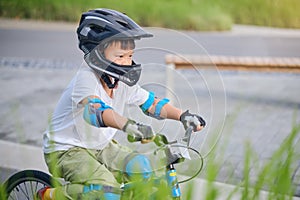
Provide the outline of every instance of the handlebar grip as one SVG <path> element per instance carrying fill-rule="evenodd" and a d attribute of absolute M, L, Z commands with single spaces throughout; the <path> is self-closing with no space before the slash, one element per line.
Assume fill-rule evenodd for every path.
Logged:
<path fill-rule="evenodd" d="M 169 143 L 166 136 L 161 134 L 156 134 L 156 135 L 153 141 L 154 141 L 154 143 L 158 146 L 162 146 Z"/>
<path fill-rule="evenodd" d="M 135 142 L 142 141 L 142 138 L 138 138 L 128 134 L 127 136 L 127 140 L 132 143 Z"/>
<path fill-rule="evenodd" d="M 153 141 L 154 139 L 154 137 L 150 139 L 146 139 L 139 137 L 135 137 L 131 135 L 127 135 L 127 140 L 132 143 L 135 142 L 142 142 L 140 143 L 145 144 Z"/>

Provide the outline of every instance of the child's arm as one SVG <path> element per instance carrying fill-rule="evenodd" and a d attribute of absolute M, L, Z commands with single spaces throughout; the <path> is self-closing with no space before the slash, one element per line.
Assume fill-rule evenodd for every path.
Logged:
<path fill-rule="evenodd" d="M 106 126 L 114 128 L 121 130 L 125 125 L 127 123 L 128 119 L 120 115 L 112 109 L 108 109 L 104 111 L 103 110 L 102 116 L 104 123 Z"/>
<path fill-rule="evenodd" d="M 148 99 L 141 107 L 145 114 L 146 114 L 155 118 L 159 119 L 163 119 L 165 118 L 170 119 L 177 120 L 182 122 L 185 128 L 189 126 L 193 127 L 194 131 L 200 131 L 206 124 L 205 120 L 201 117 L 198 115 L 189 113 L 189 111 L 181 112 L 183 111 L 175 107 L 168 103 L 169 101 L 166 99 L 161 100 L 161 99 L 156 98 L 153 93 L 149 93 L 149 97 Z"/>
<path fill-rule="evenodd" d="M 182 113 L 183 112 L 179 109 L 175 107 L 168 103 L 162 107 L 162 108 L 160 112 L 160 117 L 163 118 L 171 119 L 176 120 L 180 120 L 180 116 Z M 155 98 L 154 102 L 150 108 L 149 107 L 148 112 L 154 115 L 155 110 L 158 102 L 162 100 L 159 100 L 161 99 Z"/>
<path fill-rule="evenodd" d="M 81 104 L 85 107 L 84 114 L 84 119 L 90 124 L 99 127 L 110 127 L 122 130 L 128 120 L 128 119 L 120 115 L 116 112 L 109 106 L 105 105 L 105 103 L 101 101 L 99 97 L 95 96 L 90 96 L 81 101 Z M 94 119 L 99 121 L 97 122 L 99 123 L 93 123 Z"/>
<path fill-rule="evenodd" d="M 94 126 L 99 128 L 110 127 L 122 130 L 127 133 L 131 141 L 131 142 L 136 141 L 141 141 L 144 143 L 150 142 L 154 135 L 153 129 L 149 126 L 137 123 L 134 121 L 120 115 L 116 112 L 111 107 L 106 105 L 99 97 L 95 96 L 91 96 L 86 98 L 80 103 L 84 105 L 84 110 L 83 117 L 87 123 Z"/>

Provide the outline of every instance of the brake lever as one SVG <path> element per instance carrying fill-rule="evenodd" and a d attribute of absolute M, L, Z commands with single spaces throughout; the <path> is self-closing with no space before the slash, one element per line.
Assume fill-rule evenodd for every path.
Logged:
<path fill-rule="evenodd" d="M 191 126 L 187 128 L 185 134 L 184 138 L 182 138 L 182 141 L 186 142 L 187 146 L 188 147 L 189 147 L 191 135 L 193 131 L 193 126 L 192 128 Z"/>

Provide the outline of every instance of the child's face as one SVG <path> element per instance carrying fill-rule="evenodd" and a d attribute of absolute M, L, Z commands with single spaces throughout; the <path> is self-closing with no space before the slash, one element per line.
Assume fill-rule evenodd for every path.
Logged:
<path fill-rule="evenodd" d="M 134 52 L 133 49 L 126 49 L 126 50 L 121 48 L 121 42 L 112 42 L 104 51 L 104 55 L 106 59 L 119 65 L 131 65 L 132 63 L 132 57 Z"/>

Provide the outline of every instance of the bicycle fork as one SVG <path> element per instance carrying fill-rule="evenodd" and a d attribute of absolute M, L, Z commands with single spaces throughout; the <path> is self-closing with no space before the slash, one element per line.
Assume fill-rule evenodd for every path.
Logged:
<path fill-rule="evenodd" d="M 178 182 L 177 176 L 176 169 L 175 169 L 173 164 L 171 164 L 167 166 L 167 170 L 166 177 L 168 185 L 171 189 L 171 194 L 174 199 L 180 199 L 181 193 L 180 188 Z"/>

